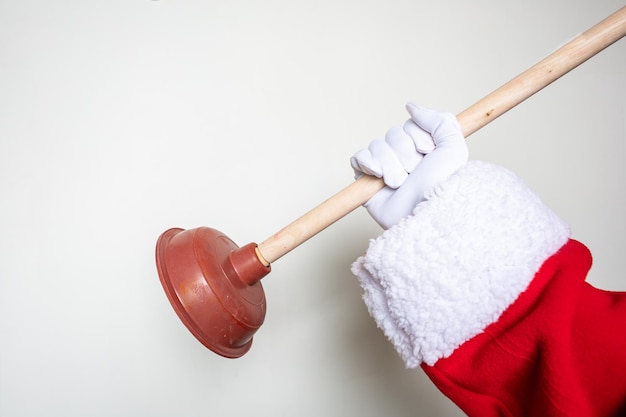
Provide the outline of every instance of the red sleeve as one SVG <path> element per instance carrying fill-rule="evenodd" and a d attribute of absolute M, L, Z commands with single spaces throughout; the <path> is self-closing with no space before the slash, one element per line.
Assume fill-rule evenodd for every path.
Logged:
<path fill-rule="evenodd" d="M 448 357 L 440 359 L 432 366 L 421 364 L 424 370 L 441 391 L 470 416 L 559 416 L 578 417 L 626 416 L 626 293 L 599 290 L 584 281 L 591 264 L 591 256 L 587 248 L 577 241 L 569 240 L 558 252 L 546 260 L 528 287 L 500 318 L 459 347 Z"/>

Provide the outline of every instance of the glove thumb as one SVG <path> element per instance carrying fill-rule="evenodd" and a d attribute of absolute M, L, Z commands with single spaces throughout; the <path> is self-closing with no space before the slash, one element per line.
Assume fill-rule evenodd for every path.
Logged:
<path fill-rule="evenodd" d="M 441 112 L 425 108 L 412 103 L 407 103 L 406 109 L 410 115 L 412 120 L 423 130 L 431 134 L 436 145 L 440 144 L 450 137 L 459 135 L 461 128 L 456 118 L 453 114 L 446 112 Z"/>

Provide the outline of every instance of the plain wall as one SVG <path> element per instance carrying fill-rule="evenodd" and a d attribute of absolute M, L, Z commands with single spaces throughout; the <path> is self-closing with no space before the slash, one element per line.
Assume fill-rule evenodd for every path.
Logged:
<path fill-rule="evenodd" d="M 248 354 L 237 360 L 222 359 L 199 344 L 177 319 L 161 288 L 154 263 L 155 240 L 166 228 L 208 226 L 220 229 L 241 245 L 263 240 L 352 181 L 349 156 L 404 119 L 407 100 L 457 113 L 622 6 L 617 0 L 495 1 L 348 1 L 0 0 L 0 415 L 5 416 L 462 416 L 461 412 L 433 386 L 420 370 L 407 370 L 368 315 L 350 265 L 382 231 L 361 208 L 277 261 L 264 283 L 269 313 Z M 590 246 L 596 260 L 589 281 L 606 289 L 626 289 L 623 276 L 626 188 L 626 40 L 616 44 L 469 138 L 471 159 L 491 160 L 515 171 L 572 227 L 572 236 Z"/>

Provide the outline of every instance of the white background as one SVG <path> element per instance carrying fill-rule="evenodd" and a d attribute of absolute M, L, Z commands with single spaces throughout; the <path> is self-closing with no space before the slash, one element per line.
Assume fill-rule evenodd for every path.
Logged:
<path fill-rule="evenodd" d="M 381 231 L 361 208 L 276 262 L 264 282 L 269 311 L 249 353 L 237 360 L 223 359 L 201 346 L 180 323 L 162 292 L 154 264 L 155 241 L 165 228 L 208 226 L 221 230 L 241 245 L 263 240 L 352 181 L 349 156 L 406 118 L 403 105 L 408 101 L 457 113 L 623 5 L 618 0 L 495 1 L 392 1 L 31 0 L 0 1 L 0 416 L 459 416 L 463 414 L 431 385 L 420 369 L 408 372 L 368 315 L 349 265 Z M 493 161 L 514 170 L 572 227 L 574 237 L 591 247 L 595 260 L 590 282 L 607 289 L 626 289 L 623 276 L 626 188 L 626 41 L 621 41 L 469 138 L 471 158 Z"/>

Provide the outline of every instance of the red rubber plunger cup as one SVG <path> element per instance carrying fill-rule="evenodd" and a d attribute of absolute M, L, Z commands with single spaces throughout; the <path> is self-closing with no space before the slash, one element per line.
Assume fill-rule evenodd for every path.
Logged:
<path fill-rule="evenodd" d="M 240 248 L 224 234 L 214 229 L 203 227 L 187 230 L 175 228 L 165 231 L 157 241 L 156 258 L 159 277 L 168 299 L 180 319 L 193 335 L 205 346 L 219 355 L 230 358 L 236 358 L 245 354 L 250 348 L 254 334 L 264 321 L 266 309 L 266 300 L 260 279 L 270 272 L 270 267 L 260 262 L 256 253 L 256 244 L 252 243 Z"/>

